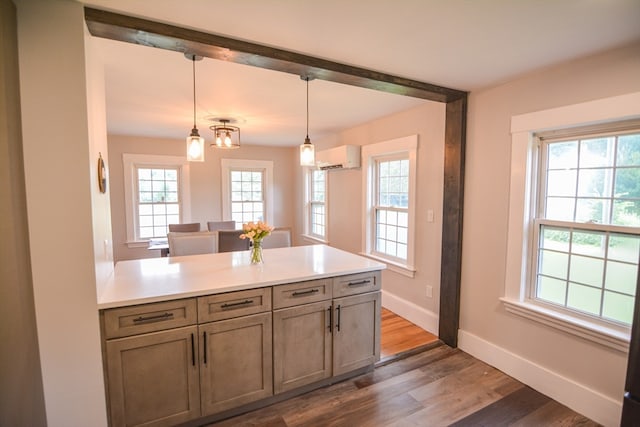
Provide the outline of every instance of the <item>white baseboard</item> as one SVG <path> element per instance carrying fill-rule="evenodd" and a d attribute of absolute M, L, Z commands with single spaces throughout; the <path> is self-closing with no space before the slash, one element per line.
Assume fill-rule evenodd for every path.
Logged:
<path fill-rule="evenodd" d="M 423 329 L 437 336 L 438 335 L 439 317 L 437 314 L 432 312 L 409 301 L 383 290 L 382 291 L 382 306 L 386 308 L 411 322 Z"/>
<path fill-rule="evenodd" d="M 619 401 L 615 400 L 574 381 L 560 375 L 491 343 L 475 335 L 463 330 L 458 330 L 458 345 L 460 349 L 494 367 L 579 413 L 605 426 L 619 426 L 622 410 L 622 395 Z"/>

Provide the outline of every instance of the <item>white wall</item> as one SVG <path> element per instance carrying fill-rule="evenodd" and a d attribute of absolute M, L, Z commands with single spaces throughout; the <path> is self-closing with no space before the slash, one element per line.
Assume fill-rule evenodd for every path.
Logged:
<path fill-rule="evenodd" d="M 640 90 L 640 44 L 575 61 L 535 73 L 496 87 L 472 93 L 470 97 L 466 165 L 460 331 L 460 347 L 515 376 L 599 422 L 609 425 L 618 425 L 623 389 L 627 355 L 507 313 L 499 300 L 504 290 L 510 168 L 511 116 L 633 92 Z"/>
<path fill-rule="evenodd" d="M 106 235 L 105 219 L 109 214 L 92 211 L 92 202 L 97 185 L 92 169 L 96 167 L 95 149 L 103 145 L 97 142 L 90 144 L 96 134 L 89 131 L 85 58 L 83 6 L 71 1 L 23 0 L 18 2 L 18 31 L 22 125 L 27 203 L 35 308 L 47 421 L 49 427 L 106 426 L 106 414 L 96 293 L 96 258 L 93 227 L 101 228 L 100 238 Z M 99 110 L 91 107 L 92 114 L 100 115 Z"/>
<path fill-rule="evenodd" d="M 418 135 L 417 167 L 417 185 L 415 266 L 417 270 L 413 279 L 389 270 L 383 271 L 383 305 L 437 335 L 438 329 L 442 222 L 445 104 L 426 101 L 422 105 L 403 112 L 384 117 L 341 132 L 329 138 L 315 141 L 316 151 L 345 144 L 367 145 L 416 134 Z M 327 231 L 330 245 L 354 253 L 361 253 L 363 227 L 362 202 L 362 168 L 348 170 L 333 170 L 328 173 L 328 198 L 329 214 Z M 434 222 L 427 222 L 427 213 L 431 209 L 434 213 Z M 433 286 L 433 297 L 426 297 L 426 286 Z M 303 230 L 302 218 L 299 212 L 298 221 L 299 233 Z M 302 185 L 298 189 L 300 201 L 298 206 L 302 206 Z M 302 183 L 302 175 L 297 179 Z"/>
<path fill-rule="evenodd" d="M 221 177 L 221 158 L 235 159 L 266 160 L 274 161 L 273 177 L 274 193 L 273 225 L 293 227 L 296 207 L 294 203 L 294 185 L 295 164 L 297 152 L 291 148 L 242 145 L 239 149 L 229 150 L 221 150 L 210 147 L 206 144 L 205 162 L 193 162 L 189 164 L 190 176 L 191 222 L 199 222 L 205 230 L 207 221 L 222 220 Z M 114 246 L 114 258 L 116 262 L 121 260 L 154 257 L 160 256 L 158 251 L 150 251 L 145 248 L 129 248 L 126 244 L 126 228 L 122 153 L 139 154 L 153 154 L 177 156 L 185 156 L 185 144 L 184 140 L 115 135 L 109 135 L 110 178 L 112 222 Z M 185 135 L 190 130 L 185 126 Z"/>

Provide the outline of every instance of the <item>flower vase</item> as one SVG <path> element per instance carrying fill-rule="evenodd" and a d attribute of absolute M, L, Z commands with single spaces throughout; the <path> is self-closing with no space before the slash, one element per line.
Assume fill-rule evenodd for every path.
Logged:
<path fill-rule="evenodd" d="M 251 249 L 250 250 L 250 256 L 251 264 L 262 264 L 263 262 L 263 257 L 261 241 L 253 241 L 253 245 Z"/>

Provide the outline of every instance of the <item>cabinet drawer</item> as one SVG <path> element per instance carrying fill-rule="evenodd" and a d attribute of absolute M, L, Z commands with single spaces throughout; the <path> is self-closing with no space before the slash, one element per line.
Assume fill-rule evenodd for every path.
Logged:
<path fill-rule="evenodd" d="M 274 286 L 273 295 L 273 303 L 274 309 L 278 309 L 315 302 L 331 299 L 332 295 L 331 279 L 320 279 L 284 285 Z"/>
<path fill-rule="evenodd" d="M 333 278 L 333 297 L 336 298 L 345 296 L 381 290 L 381 274 L 378 270 L 373 272 L 361 273 L 337 277 Z"/>
<path fill-rule="evenodd" d="M 189 299 L 185 299 L 139 305 L 105 310 L 104 315 L 105 338 L 107 339 L 127 336 L 163 330 L 196 324 L 197 317 L 196 302 L 194 298 Z"/>
<path fill-rule="evenodd" d="M 265 312 L 271 310 L 271 287 L 265 287 L 256 289 L 219 294 L 198 298 L 198 322 L 202 323 L 232 318 Z"/>

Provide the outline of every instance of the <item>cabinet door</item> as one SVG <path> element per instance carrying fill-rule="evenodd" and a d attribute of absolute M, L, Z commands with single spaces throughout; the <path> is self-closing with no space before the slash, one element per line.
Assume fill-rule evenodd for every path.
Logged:
<path fill-rule="evenodd" d="M 338 375 L 373 364 L 380 359 L 380 339 L 381 299 L 380 292 L 376 292 L 341 298 L 333 300 L 334 319 L 333 338 L 333 376 Z"/>
<path fill-rule="evenodd" d="M 202 411 L 204 416 L 212 414 L 273 395 L 272 364 L 272 314 L 269 312 L 199 325 L 199 335 L 201 346 L 200 375 Z"/>
<path fill-rule="evenodd" d="M 196 360 L 197 330 L 196 325 L 182 328 L 106 341 L 108 386 L 110 402 L 111 426 L 172 426 L 200 416 L 200 405 L 198 367 Z"/>
<path fill-rule="evenodd" d="M 273 337 L 274 351 L 274 392 L 279 393 L 293 389 L 331 376 L 331 353 L 332 349 L 331 332 L 331 301 L 325 301 L 274 311 L 273 315 L 274 329 Z"/>

